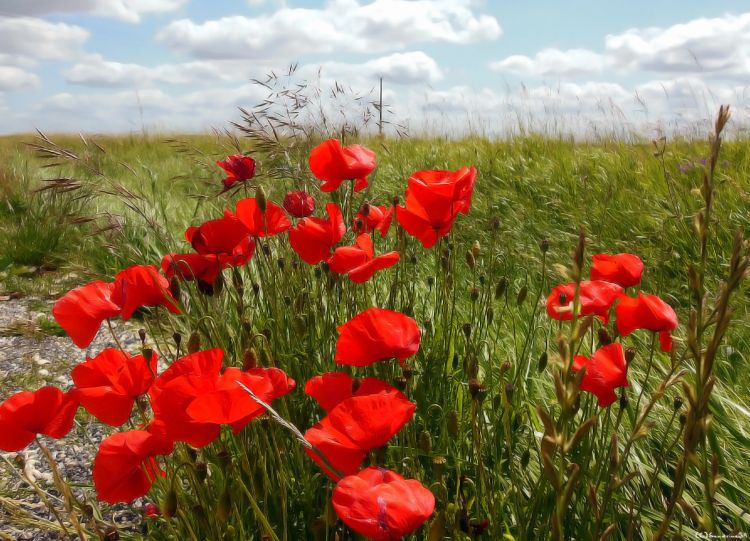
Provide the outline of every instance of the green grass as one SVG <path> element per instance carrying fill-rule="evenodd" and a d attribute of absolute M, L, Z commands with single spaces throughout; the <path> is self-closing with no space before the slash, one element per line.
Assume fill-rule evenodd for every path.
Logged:
<path fill-rule="evenodd" d="M 507 532 L 521 537 L 513 513 L 524 506 L 518 501 L 543 485 L 533 432 L 542 430 L 535 409 L 539 404 L 552 411 L 555 401 L 550 369 L 538 374 L 536 364 L 542 352 L 555 352 L 556 326 L 550 324 L 541 305 L 552 286 L 562 280 L 581 227 L 588 237 L 587 257 L 597 252 L 637 252 L 647 265 L 641 290 L 660 295 L 676 308 L 684 327 L 691 305 L 686 268 L 699 257 L 692 222 L 703 204 L 699 192 L 705 169 L 699 162 L 708 154 L 706 141 L 671 141 L 656 155 L 654 145 L 606 140 L 591 143 L 529 135 L 500 142 L 483 139 L 367 139 L 362 142 L 377 152 L 379 165 L 368 196 L 372 203 L 386 204 L 402 192 L 412 170 L 476 166 L 479 172 L 471 214 L 460 219 L 451 237 L 451 270 L 441 277 L 438 257 L 408 242 L 394 274 L 401 289 L 392 297 L 382 281 L 366 291 L 332 280 L 323 293 L 308 268 L 277 274 L 243 275 L 245 280 L 280 280 L 262 284 L 264 293 L 253 301 L 252 331 L 272 334 L 271 355 L 300 382 L 329 366 L 335 325 L 374 298 L 413 314 L 423 327 L 440 298 L 426 285 L 429 275 L 455 294 L 457 310 L 455 329 L 431 328 L 418 358 L 422 385 L 412 387 L 419 407 L 417 422 L 396 441 L 410 451 L 426 432 L 432 440 L 431 450 L 416 457 L 400 450 L 390 459 L 424 481 L 432 479 L 430 458 L 440 453 L 450 457 L 449 471 L 476 473 L 471 454 L 446 428 L 452 409 L 468 431 L 471 417 L 462 360 L 476 358 L 489 389 L 484 411 L 496 431 L 485 452 L 500 513 L 479 501 L 473 509 L 478 520 L 492 511 L 492 540 Z M 0 259 L 8 268 L 3 289 L 24 289 L 24 280 L 45 284 L 38 273 L 25 279 L 19 269 L 49 266 L 61 273 L 76 271 L 79 284 L 99 276 L 109 280 L 121 268 L 136 263 L 157 263 L 165 252 L 190 250 L 182 235 L 186 227 L 218 215 L 250 192 L 219 196 L 221 175 L 213 161 L 233 152 L 234 140 L 217 136 L 184 136 L 179 145 L 158 136 L 130 135 L 85 141 L 71 136 L 51 137 L 80 158 L 40 170 L 41 161 L 19 143 L 32 137 L 0 138 Z M 721 533 L 750 530 L 750 476 L 746 450 L 750 444 L 750 393 L 742 375 L 750 368 L 750 305 L 746 284 L 733 298 L 734 320 L 715 365 L 716 386 L 711 403 L 715 456 L 721 456 L 721 473 L 726 479 L 717 496 Z M 718 176 L 706 290 L 716 291 L 729 266 L 734 230 L 750 231 L 750 142 L 730 141 L 723 148 Z M 242 320 L 237 314 L 237 292 L 199 301 L 178 325 L 185 335 L 200 328 L 206 345 L 221 345 L 236 359 L 248 347 Z M 680 420 L 671 406 L 680 389 L 672 387 L 654 409 L 651 429 L 628 456 L 625 471 L 652 472 L 655 455 L 675 433 Z M 305 173 L 294 180 L 276 155 L 259 153 L 259 171 L 274 169 L 274 175 L 259 177 L 270 200 L 279 201 L 291 186 L 316 183 Z M 321 480 L 309 473 L 303 455 L 291 453 L 301 516 L 320 502 Z M 589 504 L 583 488 L 573 498 L 567 532 L 585 540 Z M 640 352 L 628 375 L 635 393 L 641 389 L 650 342 L 646 334 L 628 339 Z M 43 179 L 75 177 L 81 188 L 62 194 L 32 192 L 44 185 Z M 655 495 L 643 511 L 641 537 L 653 531 L 660 515 Z M 473 287 L 481 289 L 481 306 L 495 309 L 495 324 L 488 324 L 468 298 Z M 507 369 L 519 383 L 510 414 L 505 409 L 504 386 Z M 258 452 L 266 430 L 253 425 L 242 439 L 246 448 Z M 302 428 L 316 420 L 314 412 L 285 409 L 282 413 Z M 701 479 L 690 475 L 687 503 L 701 507 Z M 476 239 L 483 251 L 475 270 L 464 264 L 464 254 Z M 667 356 L 657 355 L 650 392 L 669 367 Z M 627 488 L 613 517 L 620 517 L 640 488 Z M 246 468 L 262 476 L 265 463 L 280 467 L 281 458 L 270 456 Z M 550 511 L 552 492 L 545 492 L 534 502 L 540 515 Z M 291 155 L 291 161 L 305 171 L 303 158 L 312 143 L 308 141 Z M 290 262 L 295 256 L 288 248 L 272 240 L 272 253 Z M 462 339 L 462 324 L 473 323 L 480 343 Z M 500 279 L 508 279 L 507 293 L 493 302 L 491 293 Z M 669 468 L 663 469 L 657 493 L 669 494 Z M 636 424 L 632 406 L 622 419 L 624 434 Z M 287 298 L 304 309 L 297 314 L 276 305 Z M 696 528 L 687 513 L 679 516 L 687 536 Z M 587 445 L 599 449 L 608 447 L 596 431 Z M 292 480 L 257 479 L 258 486 L 268 488 Z M 519 465 L 525 450 L 532 451 L 529 472 Z M 541 526 L 524 538 L 546 537 L 550 531 Z M 670 463 L 676 462 L 680 445 L 665 452 Z M 544 269 L 540 241 L 550 241 Z M 296 517 L 294 532 L 306 531 L 303 518 Z M 678 350 L 685 349 L 685 332 L 677 332 Z M 584 414 L 597 410 L 589 399 L 582 404 Z M 41 323 L 42 332 L 56 333 L 53 324 Z M 269 517 L 285 516 L 270 503 Z M 517 295 L 525 287 L 529 294 L 518 306 Z M 584 464 L 588 459 L 580 449 L 573 458 Z M 433 404 L 438 404 L 445 417 L 435 418 Z M 614 423 L 617 410 L 606 413 L 607 423 Z M 687 161 L 696 164 L 687 172 L 679 170 Z M 376 372 L 393 381 L 396 372 Z M 456 352 L 459 365 L 448 366 Z M 274 428 L 272 438 L 286 437 Z M 321 298 L 304 300 L 309 292 Z M 161 329 L 163 321 L 148 323 Z"/>

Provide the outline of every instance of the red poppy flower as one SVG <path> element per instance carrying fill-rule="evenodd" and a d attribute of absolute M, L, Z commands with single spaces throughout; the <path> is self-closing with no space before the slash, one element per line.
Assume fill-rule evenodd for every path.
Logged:
<path fill-rule="evenodd" d="M 388 207 L 382 205 L 378 206 L 372 205 L 367 205 L 362 207 L 355 217 L 353 225 L 353 229 L 357 234 L 368 233 L 374 230 L 379 232 L 381 237 L 385 237 L 390 227 L 392 221 L 394 210 L 394 206 Z"/>
<path fill-rule="evenodd" d="M 368 186 L 367 177 L 374 169 L 376 165 L 376 160 L 374 152 L 360 145 L 350 145 L 343 148 L 337 139 L 329 139 L 312 150 L 309 160 L 310 169 L 315 177 L 325 182 L 320 187 L 323 192 L 331 192 L 335 190 L 346 180 L 355 180 L 354 191 L 358 192 Z"/>
<path fill-rule="evenodd" d="M 600 407 L 606 407 L 618 400 L 614 389 L 620 387 L 627 387 L 627 366 L 622 345 L 618 343 L 613 343 L 597 350 L 590 359 L 580 354 L 575 356 L 573 368 L 576 372 L 585 367 L 586 371 L 580 386 L 581 390 L 590 392 L 596 396 Z"/>
<path fill-rule="evenodd" d="M 451 212 L 467 214 L 470 210 L 474 185 L 476 180 L 477 170 L 473 167 L 463 167 L 456 171 L 438 170 L 426 170 L 414 172 L 408 181 L 407 194 L 407 200 L 411 192 L 416 191 L 423 193 L 422 187 L 428 188 L 432 194 L 441 196 L 447 200 L 451 200 L 453 208 Z"/>
<path fill-rule="evenodd" d="M 296 226 L 289 230 L 289 237 L 290 245 L 303 261 L 313 265 L 325 260 L 330 256 L 331 249 L 341 240 L 345 233 L 346 229 L 340 208 L 335 203 L 330 203 L 325 206 L 329 217 L 325 220 L 321 218 L 311 217 L 301 219 Z"/>
<path fill-rule="evenodd" d="M 121 318 L 127 321 L 137 309 L 143 306 L 165 306 L 171 313 L 180 314 L 177 302 L 170 293 L 168 280 L 158 272 L 157 267 L 153 265 L 134 265 L 123 270 L 115 275 L 114 286 L 111 299 L 122 307 Z"/>
<path fill-rule="evenodd" d="M 346 477 L 339 481 L 333 492 L 332 503 L 337 514 L 346 525 L 356 532 L 375 541 L 393 541 L 401 539 L 419 528 L 434 512 L 435 500 L 433 493 L 416 480 L 407 480 L 395 472 L 377 467 L 368 467 L 357 474 Z"/>
<path fill-rule="evenodd" d="M 637 285 L 641 282 L 641 277 L 644 269 L 644 265 L 641 259 L 636 255 L 625 253 L 612 255 L 606 254 L 596 254 L 592 256 L 592 266 L 590 274 L 592 280 L 602 280 L 615 283 L 625 288 Z"/>
<path fill-rule="evenodd" d="M 306 431 L 305 437 L 318 451 L 322 453 L 334 468 L 345 475 L 355 473 L 370 450 L 384 446 L 413 416 L 416 406 L 398 391 L 386 392 L 348 398 L 339 403 L 318 423 Z M 333 478 L 337 477 L 314 452 L 308 450 L 308 455 L 322 467 Z"/>
<path fill-rule="evenodd" d="M 255 242 L 250 232 L 231 211 L 225 209 L 224 217 L 220 219 L 209 220 L 197 227 L 189 227 L 184 234 L 187 240 L 199 254 L 216 254 L 223 266 L 240 266 L 246 264 L 251 258 L 255 249 Z"/>
<path fill-rule="evenodd" d="M 378 271 L 391 267 L 399 261 L 400 256 L 398 252 L 393 251 L 374 257 L 372 240 L 368 234 L 362 234 L 356 238 L 355 245 L 337 248 L 328 262 L 331 271 L 342 274 L 347 274 L 354 283 L 362 283 L 367 281 Z"/>
<path fill-rule="evenodd" d="M 598 280 L 580 281 L 579 300 L 580 317 L 594 315 L 602 318 L 606 324 L 611 306 L 623 290 L 621 286 L 610 282 Z M 551 318 L 558 320 L 571 320 L 576 287 L 575 283 L 556 285 L 548 297 L 546 305 L 547 313 Z"/>
<path fill-rule="evenodd" d="M 398 359 L 402 365 L 405 359 L 415 354 L 419 347 L 421 332 L 415 320 L 401 313 L 379 308 L 369 308 L 338 328 L 339 337 L 336 346 L 335 363 L 340 364 L 345 364 L 357 366 L 367 366 L 376 362 L 393 358 Z"/>
<path fill-rule="evenodd" d="M 397 206 L 395 208 L 396 217 L 399 224 L 405 231 L 415 238 L 420 241 L 424 248 L 428 249 L 434 246 L 439 238 L 447 236 L 450 232 L 452 228 L 455 216 L 439 214 L 429 211 L 427 207 L 414 203 L 405 207 Z"/>
<path fill-rule="evenodd" d="M 259 237 L 270 236 L 278 234 L 288 230 L 291 225 L 283 209 L 270 201 L 266 202 L 266 210 L 262 211 L 255 198 L 248 198 L 240 201 L 237 205 L 237 216 L 241 223 L 247 228 L 251 235 Z"/>
<path fill-rule="evenodd" d="M 223 181 L 223 191 L 227 191 L 234 183 L 243 182 L 252 179 L 255 175 L 256 163 L 253 158 L 239 154 L 229 156 L 223 161 L 216 161 L 218 166 L 225 170 L 227 176 Z"/>
<path fill-rule="evenodd" d="M 165 475 L 155 459 L 156 456 L 170 454 L 173 449 L 173 442 L 142 430 L 133 430 L 114 434 L 102 441 L 93 463 L 93 478 L 98 500 L 113 504 L 119 502 L 128 503 L 148 493 L 155 477 Z"/>
<path fill-rule="evenodd" d="M 216 348 L 197 352 L 178 359 L 156 379 L 149 391 L 155 419 L 148 427 L 148 431 L 176 441 L 182 441 L 199 448 L 209 444 L 219 435 L 220 428 L 217 423 L 195 421 L 187 412 L 188 407 L 198 397 L 214 391 L 217 387 L 224 353 L 221 349 Z"/>
<path fill-rule="evenodd" d="M 52 309 L 53 316 L 57 322 L 66 332 L 78 348 L 85 348 L 92 342 L 104 320 L 121 315 L 121 306 L 112 300 L 114 284 L 97 280 L 70 291 L 57 300 Z"/>
<path fill-rule="evenodd" d="M 635 299 L 622 295 L 615 309 L 617 329 L 621 336 L 626 336 L 638 329 L 644 329 L 659 333 L 661 350 L 666 352 L 672 349 L 672 342 L 671 331 L 678 326 L 678 318 L 673 308 L 656 295 L 639 294 Z"/>
<path fill-rule="evenodd" d="M 79 405 L 77 393 L 73 390 L 65 393 L 55 387 L 47 386 L 33 392 L 25 391 L 17 393 L 0 404 L 0 450 L 11 452 L 20 451 L 27 446 L 40 434 L 55 438 L 61 438 L 68 434 L 72 427 L 74 418 Z"/>
<path fill-rule="evenodd" d="M 94 358 L 90 358 L 73 369 L 71 375 L 77 389 L 81 404 L 84 408 L 101 421 L 112 426 L 120 426 L 129 419 L 136 398 L 146 393 L 156 377 L 157 365 L 157 354 L 153 352 L 150 364 L 142 355 L 132 356 L 115 348 L 107 348 Z"/>
<path fill-rule="evenodd" d="M 231 367 L 226 369 L 220 378 L 214 390 L 196 397 L 187 408 L 187 415 L 197 423 L 231 424 L 234 433 L 238 433 L 255 418 L 265 413 L 265 409 L 260 405 L 243 389 L 238 385 L 238 381 L 251 390 L 260 399 L 269 404 L 275 399 L 286 394 L 295 388 L 296 383 L 281 370 L 276 368 L 257 368 L 242 372 L 239 368 Z"/>
<path fill-rule="evenodd" d="M 222 269 L 218 256 L 214 254 L 203 254 L 195 253 L 181 254 L 171 253 L 164 256 L 161 263 L 161 267 L 168 279 L 176 276 L 181 280 L 191 281 L 194 280 L 202 282 L 206 284 L 212 285 L 218 277 Z"/>
<path fill-rule="evenodd" d="M 371 377 L 365 378 L 354 378 L 346 373 L 336 372 L 331 372 L 322 375 L 316 376 L 306 382 L 304 392 L 315 399 L 326 412 L 330 412 L 336 405 L 353 396 L 363 396 L 385 392 L 399 392 L 394 387 L 379 379 Z"/>
<path fill-rule="evenodd" d="M 303 218 L 311 215 L 315 209 L 315 199 L 308 193 L 304 191 L 289 191 L 286 195 L 283 201 L 283 207 L 289 214 L 297 218 Z"/>

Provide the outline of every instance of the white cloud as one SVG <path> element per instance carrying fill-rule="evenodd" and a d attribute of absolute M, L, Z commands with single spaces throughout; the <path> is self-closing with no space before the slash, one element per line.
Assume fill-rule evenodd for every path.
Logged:
<path fill-rule="evenodd" d="M 441 42 L 460 44 L 495 39 L 501 35 L 500 25 L 493 16 L 473 13 L 470 0 L 375 0 L 365 5 L 356 0 L 331 0 L 322 9 L 282 8 L 270 14 L 256 17 L 234 16 L 198 23 L 185 19 L 174 21 L 159 32 L 157 39 L 171 48 L 198 58 L 210 59 L 233 58 L 264 59 L 288 59 L 307 54 L 341 52 L 377 53 L 403 49 L 412 43 Z"/>
<path fill-rule="evenodd" d="M 727 15 L 717 18 L 701 18 L 666 28 L 631 29 L 621 34 L 607 36 L 605 41 L 606 52 L 618 65 L 636 70 L 689 73 L 711 72 L 720 75 L 746 77 L 750 64 L 750 12 L 739 15 Z"/>
<path fill-rule="evenodd" d="M 83 45 L 89 37 L 88 31 L 78 26 L 61 23 L 50 22 L 45 20 L 27 17 L 0 17 L 0 57 L 15 59 L 19 63 L 33 59 L 66 59 L 71 58 L 79 54 Z"/>
<path fill-rule="evenodd" d="M 490 64 L 490 68 L 495 71 L 512 73 L 523 76 L 538 77 L 567 77 L 598 73 L 604 70 L 608 63 L 606 58 L 602 55 L 586 49 L 577 49 L 561 50 L 553 48 L 547 48 L 540 51 L 533 57 L 522 55 L 514 55 Z"/>
<path fill-rule="evenodd" d="M 27 16 L 42 16 L 54 14 L 77 13 L 84 13 L 99 16 L 116 18 L 127 22 L 136 23 L 140 21 L 144 15 L 155 13 L 163 13 L 176 11 L 186 4 L 190 0 L 3 0 L 0 10 L 4 15 Z"/>
<path fill-rule="evenodd" d="M 15 91 L 30 88 L 38 87 L 40 83 L 39 77 L 34 74 L 20 68 L 13 66 L 4 66 L 0 65 L 0 92 Z"/>
<path fill-rule="evenodd" d="M 300 74 L 308 78 L 313 78 L 316 72 L 320 71 L 323 79 L 331 84 L 335 81 L 349 85 L 366 87 L 377 82 L 382 75 L 385 82 L 403 85 L 428 85 L 440 81 L 444 75 L 442 70 L 434 59 L 422 51 L 411 51 L 413 52 L 397 53 L 373 59 L 360 64 L 336 62 L 326 62 L 320 65 L 311 64 L 303 66 L 300 70 Z"/>

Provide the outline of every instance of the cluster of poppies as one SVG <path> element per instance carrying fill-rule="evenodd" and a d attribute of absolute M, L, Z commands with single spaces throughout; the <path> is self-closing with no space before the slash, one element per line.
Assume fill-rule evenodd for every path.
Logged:
<path fill-rule="evenodd" d="M 217 440 L 224 425 L 236 434 L 265 411 L 264 406 L 294 390 L 297 384 L 281 369 L 255 367 L 242 369 L 226 365 L 222 348 L 191 352 L 160 371 L 157 353 L 146 348 L 137 356 L 109 347 L 72 369 L 73 388 L 66 392 L 54 387 L 18 393 L 0 404 L 0 450 L 20 451 L 40 435 L 61 438 L 71 430 L 79 406 L 103 423 L 117 428 L 135 421 L 136 429 L 116 432 L 103 440 L 95 457 L 92 474 L 98 498 L 108 503 L 129 502 L 148 493 L 156 477 L 165 475 L 158 457 L 172 454 L 177 441 L 199 449 Z M 395 213 L 400 225 L 427 247 L 448 234 L 458 214 L 469 212 L 476 170 L 465 168 L 455 171 L 418 171 L 409 179 L 404 207 L 364 203 L 352 219 L 353 245 L 338 246 L 348 230 L 339 205 L 327 203 L 324 217 L 314 216 L 316 200 L 303 190 L 287 193 L 281 206 L 267 200 L 262 190 L 237 203 L 235 210 L 186 230 L 185 235 L 194 252 L 166 254 L 159 269 L 153 265 L 134 265 L 118 273 L 112 282 L 94 281 L 69 291 L 55 303 L 52 315 L 79 348 L 88 348 L 104 322 L 116 317 L 128 320 L 140 307 L 161 306 L 178 315 L 181 310 L 173 280 L 195 280 L 200 291 L 211 293 L 223 269 L 247 265 L 253 257 L 259 239 L 286 233 L 291 248 L 308 264 L 326 263 L 331 272 L 347 275 L 353 282 L 364 282 L 400 260 L 397 251 L 375 255 L 371 233 L 387 236 Z M 377 540 L 398 539 L 418 528 L 434 512 L 434 496 L 420 483 L 383 468 L 361 468 L 369 452 L 383 446 L 413 418 L 417 406 L 393 386 L 376 378 L 355 378 L 343 372 L 330 372 L 308 380 L 303 391 L 317 401 L 326 415 L 304 433 L 308 454 L 337 484 L 331 500 L 340 518 L 355 531 Z M 334 363 L 362 367 L 396 358 L 401 364 L 418 351 L 421 333 L 416 321 L 403 314 L 373 306 L 339 327 Z M 308 163 L 323 192 L 334 191 L 349 180 L 355 193 L 365 188 L 376 163 L 373 151 L 358 145 L 343 146 L 333 138 L 313 149 Z M 248 156 L 236 155 L 216 163 L 228 173 L 223 185 L 224 192 L 255 177 L 256 162 Z"/>
<path fill-rule="evenodd" d="M 593 256 L 589 280 L 573 283 L 557 285 L 548 296 L 546 306 L 548 315 L 557 320 L 571 320 L 575 308 L 577 317 L 595 316 L 607 326 L 613 306 L 615 315 L 615 328 L 619 336 L 626 336 L 639 329 L 647 330 L 658 333 L 661 351 L 670 352 L 673 346 L 672 333 L 679 321 L 673 308 L 657 296 L 639 292 L 633 297 L 626 295 L 625 289 L 640 285 L 645 265 L 638 256 L 625 253 L 621 254 L 597 254 Z M 578 371 L 586 367 L 580 389 L 595 394 L 601 407 L 606 407 L 617 401 L 616 388 L 628 386 L 627 377 L 628 362 L 621 342 L 605 344 L 589 358 L 579 354 L 574 357 L 573 370 Z"/>

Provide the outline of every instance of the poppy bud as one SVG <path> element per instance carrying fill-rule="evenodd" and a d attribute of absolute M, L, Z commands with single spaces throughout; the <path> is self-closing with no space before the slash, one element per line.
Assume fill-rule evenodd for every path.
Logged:
<path fill-rule="evenodd" d="M 454 352 L 452 363 L 452 367 L 454 371 L 455 370 L 458 368 L 459 362 L 459 357 L 457 352 Z"/>
<path fill-rule="evenodd" d="M 119 541 L 120 537 L 119 533 L 115 527 L 109 525 L 104 532 L 103 537 L 103 541 Z"/>
<path fill-rule="evenodd" d="M 255 196 L 257 204 L 261 211 L 261 212 L 265 212 L 267 207 L 267 201 L 265 192 L 261 186 L 257 186 L 255 192 Z"/>
<path fill-rule="evenodd" d="M 487 394 L 488 390 L 486 386 L 476 379 L 469 380 L 469 390 L 471 395 L 473 399 L 481 403 L 485 398 Z"/>
<path fill-rule="evenodd" d="M 686 414 L 682 413 L 684 414 L 680 414 L 679 419 L 680 425 L 684 426 L 686 422 L 687 418 Z"/>
<path fill-rule="evenodd" d="M 153 349 L 149 348 L 143 348 L 142 350 L 142 354 L 144 358 L 147 362 L 150 362 L 153 356 Z"/>
<path fill-rule="evenodd" d="M 435 280 L 434 276 L 430 276 L 432 275 L 428 276 L 427 275 L 426 281 L 429 288 L 430 286 L 430 288 L 434 285 L 435 281 Z"/>
<path fill-rule="evenodd" d="M 217 506 L 216 513 L 218 519 L 222 522 L 226 522 L 230 516 L 232 507 L 231 494 L 230 487 L 231 486 L 227 485 L 221 495 Z"/>
<path fill-rule="evenodd" d="M 255 350 L 252 348 L 245 351 L 243 355 L 243 371 L 251 370 L 257 367 L 257 356 Z"/>
<path fill-rule="evenodd" d="M 625 353 L 625 359 L 627 364 L 630 364 L 635 357 L 637 352 L 635 348 L 627 348 L 624 353 Z"/>
<path fill-rule="evenodd" d="M 179 281 L 176 275 L 171 277 L 169 284 L 169 289 L 170 293 L 175 299 L 179 299 L 181 289 Z"/>
<path fill-rule="evenodd" d="M 352 379 L 351 389 L 352 395 L 356 394 L 359 389 L 361 385 L 361 379 L 356 377 Z"/>
<path fill-rule="evenodd" d="M 449 268 L 449 259 L 447 256 L 443 255 L 440 260 L 441 264 L 441 268 L 444 270 L 448 270 Z"/>
<path fill-rule="evenodd" d="M 178 503 L 177 494 L 174 488 L 175 487 L 171 487 L 167 494 L 163 503 L 161 507 L 163 511 L 164 516 L 168 518 L 172 518 L 176 514 Z"/>
<path fill-rule="evenodd" d="M 190 335 L 187 345 L 187 349 L 189 354 L 195 353 L 200 350 L 200 337 L 197 331 L 193 331 Z"/>
<path fill-rule="evenodd" d="M 176 345 L 177 349 L 179 349 L 181 344 L 182 339 L 182 335 L 178 332 L 174 332 L 173 335 L 173 339 Z"/>
<path fill-rule="evenodd" d="M 475 287 L 470 290 L 470 299 L 474 302 L 478 300 L 480 292 L 478 288 Z"/>
<path fill-rule="evenodd" d="M 546 253 L 548 251 L 550 242 L 549 241 L 548 239 L 543 239 L 540 243 L 540 251 L 541 249 L 542 253 Z"/>
<path fill-rule="evenodd" d="M 523 453 L 520 460 L 521 467 L 524 469 L 528 466 L 530 459 L 530 453 L 529 449 L 526 449 Z"/>
<path fill-rule="evenodd" d="M 677 396 L 674 400 L 673 403 L 674 410 L 680 410 L 683 404 L 683 401 L 681 397 Z"/>
<path fill-rule="evenodd" d="M 260 244 L 261 250 L 263 251 L 264 255 L 269 256 L 271 252 L 270 246 L 266 244 Z"/>
<path fill-rule="evenodd" d="M 195 467 L 196 476 L 198 480 L 202 482 L 206 479 L 208 471 L 207 464 L 204 462 L 200 461 L 195 463 L 194 467 Z"/>
<path fill-rule="evenodd" d="M 291 306 L 292 302 L 292 300 L 290 296 L 288 295 L 284 295 L 283 297 L 283 301 L 286 306 Z"/>
<path fill-rule="evenodd" d="M 609 345 L 613 342 L 606 328 L 603 327 L 598 329 L 597 333 L 598 335 L 599 346 L 601 347 Z"/>
<path fill-rule="evenodd" d="M 519 290 L 516 301 L 517 305 L 518 306 L 522 305 L 526 298 L 527 297 L 528 289 L 526 285 L 525 285 Z"/>
<path fill-rule="evenodd" d="M 146 336 L 146 332 L 145 329 L 142 328 L 138 330 L 138 334 L 141 341 L 142 345 L 145 345 Z"/>
<path fill-rule="evenodd" d="M 195 462 L 198 458 L 198 452 L 195 448 L 188 447 L 187 449 L 187 453 L 191 461 L 191 462 Z"/>
<path fill-rule="evenodd" d="M 476 258 L 480 255 L 481 251 L 481 246 L 479 241 L 475 240 L 472 245 L 471 252 L 475 259 Z"/>
<path fill-rule="evenodd" d="M 419 447 L 421 451 L 428 455 L 431 453 L 432 447 L 432 439 L 430 433 L 427 431 L 422 431 L 419 435 Z"/>
<path fill-rule="evenodd" d="M 545 350 L 540 356 L 538 362 L 538 372 L 541 373 L 545 371 L 548 361 L 548 354 Z"/>
<path fill-rule="evenodd" d="M 413 368 L 409 365 L 404 365 L 402 368 L 402 374 L 405 379 L 409 380 L 412 378 L 413 374 Z"/>
<path fill-rule="evenodd" d="M 475 267 L 476 261 L 474 256 L 471 251 L 467 251 L 466 254 L 466 262 L 470 269 L 474 269 Z"/>
<path fill-rule="evenodd" d="M 501 366 L 501 374 L 504 373 L 508 372 L 511 368 L 512 366 L 510 362 L 510 361 L 505 360 Z"/>
<path fill-rule="evenodd" d="M 472 331 L 472 327 L 471 323 L 463 323 L 462 330 L 467 339 L 469 339 Z"/>
<path fill-rule="evenodd" d="M 502 395 L 500 394 L 496 394 L 493 399 L 492 406 L 493 410 L 500 410 L 502 406 Z"/>
<path fill-rule="evenodd" d="M 510 383 L 507 383 L 505 387 L 505 395 L 508 403 L 512 403 L 514 391 L 514 384 Z"/>
<path fill-rule="evenodd" d="M 623 395 L 620 396 L 619 401 L 619 405 L 621 409 L 623 409 L 627 408 L 629 400 L 628 400 L 627 396 L 623 394 Z"/>
<path fill-rule="evenodd" d="M 495 289 L 495 299 L 497 300 L 501 298 L 504 294 L 506 290 L 507 286 L 507 280 L 504 276 L 503 278 L 501 278 L 497 285 Z"/>
<path fill-rule="evenodd" d="M 460 422 L 459 417 L 457 412 L 452 411 L 448 414 L 447 421 L 447 425 L 448 431 L 451 436 L 456 437 L 459 433 L 459 428 Z"/>
<path fill-rule="evenodd" d="M 494 310 L 491 306 L 487 308 L 486 313 L 487 320 L 488 324 L 492 325 L 494 318 Z"/>
<path fill-rule="evenodd" d="M 279 269 L 283 270 L 285 267 L 285 260 L 283 257 L 279 257 L 277 260 L 277 264 Z"/>

